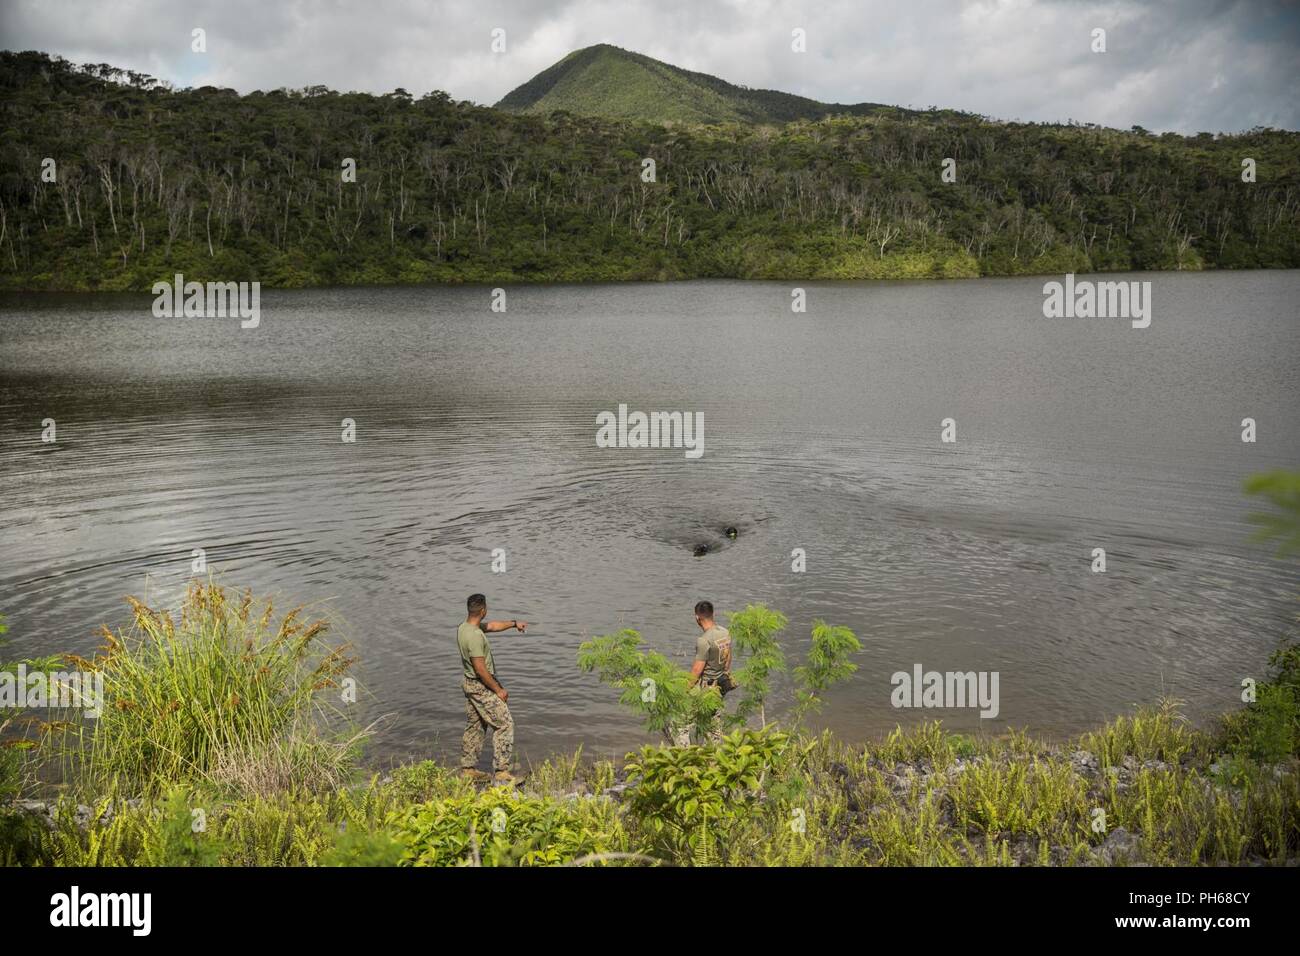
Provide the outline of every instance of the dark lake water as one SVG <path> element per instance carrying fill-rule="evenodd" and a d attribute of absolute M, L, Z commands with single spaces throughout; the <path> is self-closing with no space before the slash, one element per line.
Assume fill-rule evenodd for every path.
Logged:
<path fill-rule="evenodd" d="M 493 617 L 527 617 L 533 627 L 492 641 L 526 760 L 585 744 L 587 754 L 618 754 L 650 737 L 574 659 L 581 640 L 628 626 L 686 667 L 694 654 L 693 602 L 705 596 L 727 612 L 761 600 L 788 614 L 787 653 L 800 658 L 814 617 L 850 626 L 865 643 L 857 675 L 832 693 L 818 721 L 855 740 L 934 716 L 963 731 L 1027 727 L 1047 737 L 1074 732 L 1167 693 L 1186 700 L 1194 717 L 1230 708 L 1295 617 L 1297 571 L 1251 540 L 1242 479 L 1263 469 L 1300 466 L 1297 390 L 1300 374 L 1300 272 L 1109 276 L 1153 281 L 1154 320 L 1142 331 L 1122 319 L 1044 319 L 1042 278 L 945 282 L 808 284 L 808 313 L 790 313 L 790 284 L 721 282 L 508 288 L 508 312 L 491 313 L 489 288 L 401 288 L 263 292 L 260 328 L 242 331 L 236 319 L 155 319 L 147 295 L 6 296 L 0 303 L 0 609 L 10 623 L 9 655 L 92 650 L 99 623 L 125 624 L 127 593 L 172 604 L 190 576 L 190 550 L 200 546 L 225 583 L 325 607 L 362 656 L 363 718 L 392 715 L 375 748 L 379 756 L 453 755 L 464 723 L 454 636 L 468 592 L 487 591 Z M 999 671 L 1000 715 L 892 708 L 890 675 L 919 663 L 927 669 Z M 618 407 L 703 413 L 706 454 L 688 461 L 680 450 L 597 448 L 595 416 Z M 39 441 L 44 418 L 57 420 L 57 445 Z M 956 419 L 957 443 L 940 443 L 941 420 Z M 1258 442 L 1240 441 L 1244 417 L 1257 419 Z M 791 549 L 806 549 L 807 573 L 791 572 Z M 357 421 L 357 442 L 340 442 L 341 419 Z M 1106 548 L 1107 573 L 1091 573 L 1093 548 Z M 506 549 L 507 572 L 491 572 L 495 548 Z M 791 699 L 779 683 L 775 710 Z"/>

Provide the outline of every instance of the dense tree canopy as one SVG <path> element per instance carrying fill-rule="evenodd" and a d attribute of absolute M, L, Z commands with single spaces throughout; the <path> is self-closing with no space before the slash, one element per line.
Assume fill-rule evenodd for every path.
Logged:
<path fill-rule="evenodd" d="M 144 75 L 27 52 L 0 54 L 0 287 L 40 289 L 143 289 L 180 271 L 189 279 L 258 280 L 269 286 L 459 281 L 586 280 L 706 277 L 837 278 L 1037 273 L 1093 270 L 1300 267 L 1300 134 L 1271 130 L 1187 137 L 1085 126 L 1008 123 L 944 111 L 837 117 L 784 124 L 663 125 L 582 118 L 563 113 L 528 117 L 430 95 L 337 93 L 321 87 L 240 94 L 211 87 L 177 90 Z M 642 159 L 655 159 L 657 182 L 642 182 Z M 957 182 L 941 181 L 943 159 L 955 159 Z M 1256 161 L 1257 182 L 1241 181 L 1245 158 Z M 356 182 L 343 182 L 344 159 L 356 160 Z"/>

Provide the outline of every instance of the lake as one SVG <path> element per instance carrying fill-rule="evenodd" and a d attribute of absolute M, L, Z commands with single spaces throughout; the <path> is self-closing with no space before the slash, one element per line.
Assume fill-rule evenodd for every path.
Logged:
<path fill-rule="evenodd" d="M 694 655 L 693 603 L 708 597 L 724 612 L 762 601 L 787 613 L 786 654 L 801 659 L 814 617 L 851 627 L 864 642 L 857 674 L 832 692 L 816 722 L 857 741 L 937 716 L 954 730 L 995 732 L 1022 726 L 1048 737 L 1071 734 L 1169 693 L 1198 718 L 1236 706 L 1242 677 L 1257 677 L 1298 610 L 1296 569 L 1251 540 L 1243 478 L 1265 469 L 1300 466 L 1297 385 L 1300 380 L 1300 271 L 1101 276 L 1152 282 L 1152 325 L 1135 330 L 1126 319 L 1044 318 L 1044 277 L 961 281 L 806 283 L 736 282 L 510 287 L 502 314 L 484 286 L 263 291 L 260 327 L 241 330 L 238 319 L 154 318 L 149 295 L 5 295 L 0 301 L 0 609 L 10 626 L 8 656 L 93 650 L 97 625 L 126 623 L 125 594 L 174 604 L 190 576 L 191 548 L 203 548 L 223 583 L 325 608 L 361 656 L 362 720 L 391 714 L 372 752 L 379 758 L 455 755 L 464 721 L 455 636 L 469 592 L 486 591 L 492 617 L 529 619 L 529 632 L 492 637 L 525 762 L 584 744 L 588 755 L 615 755 L 651 738 L 574 659 L 581 640 L 629 626 L 685 667 Z M 893 708 L 891 673 L 927 669 L 999 672 L 1000 714 Z M 679 448 L 598 448 L 596 417 L 619 408 L 702 414 L 705 454 L 692 461 Z M 791 286 L 807 289 L 807 313 L 791 313 Z M 55 418 L 58 442 L 41 443 L 42 419 Z M 1258 441 L 1240 440 L 1245 417 L 1257 420 Z M 790 684 L 778 683 L 774 710 L 789 706 Z M 340 441 L 342 419 L 356 421 L 356 442 Z M 1093 548 L 1105 548 L 1106 572 L 1093 573 Z M 956 442 L 941 442 L 943 419 L 955 420 Z M 504 549 L 506 572 L 493 573 L 493 549 Z M 792 550 L 806 553 L 806 572 L 792 571 Z"/>

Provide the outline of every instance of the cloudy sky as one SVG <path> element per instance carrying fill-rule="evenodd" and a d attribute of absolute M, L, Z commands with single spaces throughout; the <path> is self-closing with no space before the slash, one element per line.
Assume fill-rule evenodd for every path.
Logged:
<path fill-rule="evenodd" d="M 314 85 L 382 93 L 401 86 L 415 95 L 442 88 L 455 98 L 490 104 L 573 49 L 604 41 L 747 86 L 778 89 L 828 101 L 952 107 L 1006 119 L 1091 121 L 1122 128 L 1138 124 L 1157 131 L 1236 131 L 1260 125 L 1300 130 L 1300 4 L 1269 0 L 966 0 L 803 0 L 642 0 L 635 2 L 581 0 L 0 0 L 0 48 L 43 50 L 77 62 L 104 62 L 164 78 L 179 86 L 219 85 L 242 91 Z M 190 52 L 191 30 L 206 29 L 207 53 Z M 806 30 L 807 53 L 791 52 L 791 30 Z M 492 29 L 506 30 L 506 53 L 491 52 Z M 1093 29 L 1106 29 L 1106 53 L 1091 51 Z"/>

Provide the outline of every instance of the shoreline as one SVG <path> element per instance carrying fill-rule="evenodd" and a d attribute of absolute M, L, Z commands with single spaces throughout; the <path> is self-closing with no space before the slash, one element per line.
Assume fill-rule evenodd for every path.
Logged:
<path fill-rule="evenodd" d="M 1200 730 L 1189 730 L 1171 702 L 1121 717 L 1059 745 L 1042 745 L 1021 731 L 992 741 L 945 733 L 934 720 L 868 745 L 851 746 L 829 733 L 787 735 L 774 727 L 732 735 L 718 748 L 725 764 L 746 746 L 762 750 L 769 782 L 727 791 L 740 809 L 726 834 L 749 852 L 781 853 L 783 865 L 918 865 L 1103 866 L 1136 865 L 1300 866 L 1300 760 L 1293 756 L 1247 769 Z M 44 832 L 57 854 L 17 862 L 51 865 L 177 865 L 167 855 L 188 854 L 215 866 L 470 865 L 475 820 L 483 837 L 472 853 L 478 865 L 546 865 L 592 854 L 631 853 L 625 865 L 737 865 L 728 845 L 700 846 L 691 835 L 648 825 L 646 791 L 661 785 L 652 764 L 709 767 L 713 747 L 641 748 L 630 765 L 560 753 L 531 768 L 517 788 L 476 784 L 434 760 L 404 763 L 382 773 L 357 767 L 354 779 L 335 790 L 301 791 L 291 786 L 239 793 L 190 784 L 143 795 L 101 794 L 85 803 L 73 793 L 19 796 L 0 809 L 36 845 Z M 205 828 L 150 857 L 121 831 L 156 832 L 170 814 L 201 813 Z M 241 822 L 251 815 L 297 821 L 316 836 L 294 844 L 240 842 Z M 374 804 L 384 811 L 369 814 L 359 848 L 340 836 L 359 820 L 347 810 Z M 117 844 L 122 858 L 104 861 L 95 846 Z M 561 820 L 580 832 L 559 837 L 553 827 Z"/>
<path fill-rule="evenodd" d="M 636 276 L 593 279 L 516 276 L 454 278 L 436 281 L 394 282 L 317 283 L 296 285 L 270 285 L 248 276 L 223 276 L 222 282 L 258 282 L 264 291 L 300 291 L 480 288 L 527 286 L 590 288 L 614 286 L 682 284 L 697 282 L 731 282 L 749 284 L 821 283 L 831 285 L 848 285 L 854 283 L 904 283 L 963 282 L 977 280 L 1059 277 L 1067 273 L 1078 275 L 1157 275 L 1195 273 L 1268 273 L 1300 270 L 1300 264 L 1243 268 L 1223 268 L 1203 264 L 1194 268 L 1160 269 L 1123 268 L 1109 269 L 1074 268 L 1064 271 L 1039 271 L 993 272 L 968 275 L 918 274 L 843 276 L 741 276 L 670 275 L 656 277 Z M 115 287 L 107 285 L 62 287 L 11 285 L 0 279 L 0 296 L 109 294 L 127 296 L 152 296 L 152 284 Z M 172 281 L 170 276 L 156 281 Z"/>
<path fill-rule="evenodd" d="M 0 865 L 85 866 L 459 866 L 463 865 L 922 866 L 1300 865 L 1300 644 L 1284 641 L 1268 660 L 1276 674 L 1241 695 L 1245 705 L 1198 729 L 1169 697 L 1054 744 L 1017 729 L 991 737 L 952 733 L 932 719 L 860 746 L 808 727 L 827 688 L 852 674 L 861 644 L 849 629 L 815 621 L 804 665 L 786 660 L 776 640 L 789 620 L 762 604 L 728 614 L 728 629 L 743 660 L 734 674 L 741 689 L 726 736 L 673 746 L 646 744 L 617 759 L 563 751 L 500 781 L 431 760 L 397 763 L 385 772 L 366 765 L 364 751 L 376 728 L 346 710 L 357 699 L 350 645 L 328 638 L 328 621 L 300 618 L 301 606 L 274 615 L 272 601 L 194 581 L 177 616 L 131 599 L 133 626 L 103 633 L 96 658 L 53 657 L 27 665 L 93 673 L 94 696 L 63 714 L 47 711 L 34 742 L 22 722 L 8 732 L 36 746 L 0 747 Z M 647 733 L 670 735 L 687 723 L 706 729 L 722 702 L 716 691 L 693 688 L 689 674 L 624 630 L 583 643 L 576 662 L 641 718 Z M 790 670 L 797 699 L 776 724 L 766 721 L 767 676 Z M 91 727 L 57 718 L 99 713 Z M 647 674 L 658 693 L 642 694 Z"/>

